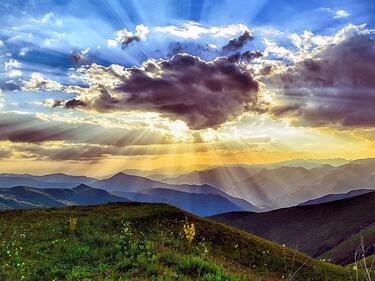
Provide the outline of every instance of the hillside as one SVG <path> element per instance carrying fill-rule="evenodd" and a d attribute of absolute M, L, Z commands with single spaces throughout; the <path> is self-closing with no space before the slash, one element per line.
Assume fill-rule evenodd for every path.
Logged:
<path fill-rule="evenodd" d="M 359 233 L 362 229 L 375 223 L 375 191 L 351 198 L 315 205 L 292 207 L 262 213 L 240 212 L 236 212 L 221 214 L 210 218 L 239 228 L 278 243 L 283 244 L 315 257 L 321 256 L 333 249 L 346 240 Z M 335 259 L 333 254 L 329 256 L 335 261 L 346 264 L 353 259 L 355 248 L 359 245 L 358 240 L 344 255 Z"/>
<path fill-rule="evenodd" d="M 157 204 L 119 203 L 98 206 L 4 211 L 0 212 L 0 234 L 3 245 L 0 249 L 0 280 L 146 280 L 174 280 L 229 281 L 252 280 L 267 281 L 291 278 L 296 281 L 321 280 L 349 280 L 351 271 L 341 267 L 314 260 L 287 248 L 235 229 L 204 219 L 199 218 L 169 206 Z M 188 232 L 183 232 L 183 225 L 187 226 Z"/>

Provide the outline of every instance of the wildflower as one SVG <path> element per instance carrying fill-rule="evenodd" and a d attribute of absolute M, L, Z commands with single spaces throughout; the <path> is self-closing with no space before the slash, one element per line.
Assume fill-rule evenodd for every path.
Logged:
<path fill-rule="evenodd" d="M 70 232 L 74 232 L 76 228 L 77 222 L 78 221 L 77 218 L 73 217 L 70 217 L 69 220 L 69 228 Z"/>
<path fill-rule="evenodd" d="M 195 230 L 195 226 L 192 222 L 190 225 L 187 221 L 183 226 L 183 231 L 185 235 L 186 240 L 190 243 L 192 242 L 194 238 L 196 233 Z"/>

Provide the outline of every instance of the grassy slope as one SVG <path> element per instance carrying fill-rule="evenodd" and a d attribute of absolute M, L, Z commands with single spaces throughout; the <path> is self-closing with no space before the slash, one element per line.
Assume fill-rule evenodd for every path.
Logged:
<path fill-rule="evenodd" d="M 354 255 L 357 249 L 359 249 L 361 244 L 361 237 L 362 235 L 364 245 L 366 249 L 366 257 L 375 253 L 375 224 L 372 224 L 349 238 L 345 240 L 338 245 L 334 248 L 324 254 L 319 258 L 330 259 L 332 262 L 345 265 L 354 262 Z"/>
<path fill-rule="evenodd" d="M 4 211 L 0 213 L 0 280 L 208 280 L 216 281 L 225 280 L 280 280 L 283 275 L 285 279 L 290 272 L 294 273 L 302 264 L 307 263 L 297 273 L 292 281 L 323 280 L 349 280 L 349 274 L 345 268 L 310 259 L 289 249 L 227 226 L 194 216 L 172 207 L 161 204 L 118 203 L 98 206 Z M 188 243 L 182 231 L 182 227 L 186 220 L 195 224 L 196 234 L 192 244 Z M 77 224 L 74 231 L 69 229 L 68 221 L 70 217 L 78 218 Z"/>
<path fill-rule="evenodd" d="M 363 228 L 372 224 L 375 222 L 375 192 L 371 192 L 366 194 L 351 198 L 332 202 L 315 205 L 293 207 L 261 213 L 241 212 L 235 212 L 213 216 L 212 219 L 237 227 L 278 243 L 287 245 L 300 251 L 316 257 L 320 256 L 334 248 L 347 239 L 360 232 Z"/>

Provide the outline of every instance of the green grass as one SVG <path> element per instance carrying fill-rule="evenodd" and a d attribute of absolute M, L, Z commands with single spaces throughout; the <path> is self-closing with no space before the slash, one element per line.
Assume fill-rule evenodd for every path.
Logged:
<path fill-rule="evenodd" d="M 341 280 L 350 280 L 349 275 L 350 269 L 311 259 L 306 256 L 284 247 L 230 227 L 191 215 L 176 208 L 161 204 L 122 203 L 85 207 L 75 207 L 51 209 L 39 209 L 4 211 L 0 213 L 0 280 L 128 280 L 199 280 L 203 281 L 286 280 L 295 273 L 293 281 L 324 280 L 330 281 Z M 188 242 L 182 230 L 187 221 L 194 224 L 196 233 L 192 243 Z M 69 225 L 69 218 L 77 218 L 77 225 Z"/>

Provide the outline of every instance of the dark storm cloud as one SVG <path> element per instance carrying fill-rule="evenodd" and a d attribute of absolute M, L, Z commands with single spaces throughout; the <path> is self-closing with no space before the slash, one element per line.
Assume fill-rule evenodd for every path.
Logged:
<path fill-rule="evenodd" d="M 109 128 L 94 124 L 76 123 L 67 123 L 56 121 L 48 121 L 29 114 L 5 113 L 0 113 L 0 141 L 7 141 L 29 143 L 41 143 L 51 141 L 63 141 L 73 143 L 82 143 L 103 145 L 116 146 L 138 145 L 159 144 L 168 143 L 168 136 L 163 136 L 156 132 L 152 132 L 146 129 L 139 129 Z"/>
<path fill-rule="evenodd" d="M 82 101 L 74 99 L 73 99 L 66 102 L 65 107 L 69 109 L 70 108 L 74 108 L 80 106 L 86 106 L 86 103 Z M 61 105 L 61 101 L 56 101 L 54 106 L 56 106 Z"/>
<path fill-rule="evenodd" d="M 226 58 L 220 58 L 210 62 L 203 61 L 196 57 L 185 54 L 179 54 L 168 60 L 147 62 L 142 68 L 129 68 L 127 74 L 119 78 L 123 81 L 114 89 L 107 89 L 101 84 L 101 94 L 93 99 L 85 99 L 81 96 L 82 105 L 75 101 L 68 101 L 68 105 L 72 108 L 74 103 L 78 107 L 104 112 L 136 110 L 161 113 L 165 117 L 183 120 L 193 129 L 214 128 L 238 116 L 246 110 L 257 111 L 259 106 L 258 93 L 258 83 L 254 80 L 249 72 L 245 71 L 236 63 L 230 61 Z M 108 67 L 107 72 L 113 72 L 113 77 L 120 77 Z M 113 91 L 117 95 L 110 95 Z"/>
<path fill-rule="evenodd" d="M 244 46 L 250 41 L 253 40 L 253 36 L 248 32 L 250 31 L 245 31 L 242 35 L 229 41 L 225 46 L 223 46 L 222 50 L 227 52 L 231 52 L 236 51 L 240 49 Z"/>
<path fill-rule="evenodd" d="M 261 52 L 257 51 L 246 51 L 242 53 L 240 52 L 238 52 L 228 57 L 228 60 L 232 62 L 237 62 L 242 61 L 249 62 L 257 58 L 259 58 L 263 56 L 263 55 Z"/>
<path fill-rule="evenodd" d="M 284 73 L 279 75 L 274 75 L 266 83 L 282 90 L 281 101 L 283 105 L 274 108 L 272 113 L 276 116 L 292 116 L 297 124 L 309 126 L 323 126 L 332 125 L 342 127 L 371 127 L 375 126 L 375 42 L 371 35 L 363 32 L 356 32 L 348 35 L 342 41 L 330 45 L 318 53 L 311 59 L 306 59 Z"/>

